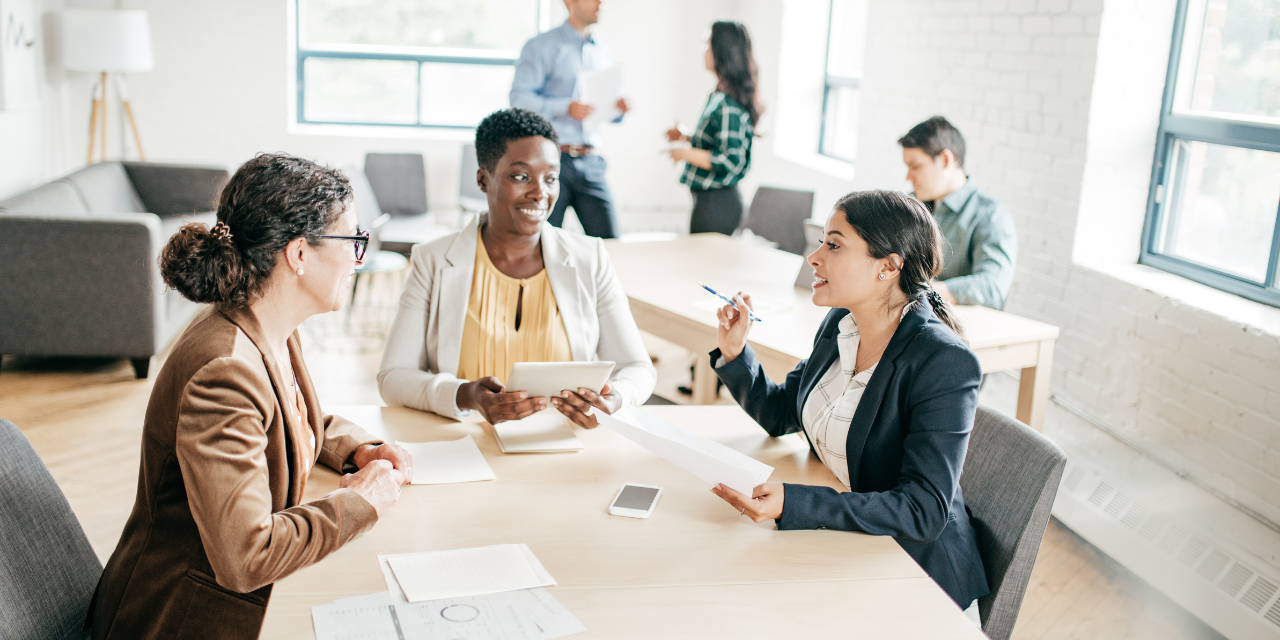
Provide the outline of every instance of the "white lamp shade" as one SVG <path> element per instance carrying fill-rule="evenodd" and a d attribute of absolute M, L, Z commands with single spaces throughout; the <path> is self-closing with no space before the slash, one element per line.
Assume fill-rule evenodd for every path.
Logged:
<path fill-rule="evenodd" d="M 153 68 L 153 60 L 147 11 L 142 10 L 66 10 L 61 13 L 62 33 L 62 61 L 64 68 L 75 71 L 110 72 L 130 72 L 147 71 Z"/>

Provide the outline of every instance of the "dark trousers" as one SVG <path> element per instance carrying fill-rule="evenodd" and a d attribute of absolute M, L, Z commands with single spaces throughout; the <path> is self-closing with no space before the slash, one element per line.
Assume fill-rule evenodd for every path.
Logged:
<path fill-rule="evenodd" d="M 619 234 L 616 212 L 605 177 L 606 163 L 603 157 L 594 154 L 575 157 L 561 152 L 560 192 L 548 220 L 554 227 L 561 227 L 566 209 L 572 206 L 587 235 L 602 238 L 617 238 Z"/>
<path fill-rule="evenodd" d="M 716 232 L 731 236 L 741 223 L 744 215 L 744 205 L 741 193 L 736 184 L 729 187 L 706 190 L 690 190 L 695 200 L 690 223 L 690 233 Z"/>

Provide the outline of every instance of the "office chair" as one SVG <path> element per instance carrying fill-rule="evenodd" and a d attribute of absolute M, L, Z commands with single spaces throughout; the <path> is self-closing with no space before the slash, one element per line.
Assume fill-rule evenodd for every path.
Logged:
<path fill-rule="evenodd" d="M 5 514 L 0 519 L 0 637 L 47 640 L 90 637 L 83 629 L 90 602 L 102 571 L 102 567 L 81 526 L 56 482 L 23 434 L 12 422 L 0 419 L 0 500 Z"/>
<path fill-rule="evenodd" d="M 1042 434 L 1004 414 L 979 405 L 960 482 L 973 522 L 991 593 L 978 601 L 983 630 L 992 640 L 1007 640 L 1013 631 L 1049 517 L 1067 458 L 1060 448 Z"/>
<path fill-rule="evenodd" d="M 364 175 L 382 212 L 390 215 L 390 219 L 380 226 L 379 237 L 381 248 L 409 256 L 414 245 L 430 241 L 452 232 L 452 228 L 440 225 L 428 213 L 428 204 L 425 161 L 422 154 L 410 153 L 368 153 L 365 157 Z"/>
<path fill-rule="evenodd" d="M 802 256 L 806 245 L 806 240 L 803 223 L 811 217 L 814 195 L 813 191 L 803 191 L 762 186 L 757 189 L 752 199 L 746 218 L 738 230 L 749 229 L 755 234 L 775 243 L 779 249 Z"/>

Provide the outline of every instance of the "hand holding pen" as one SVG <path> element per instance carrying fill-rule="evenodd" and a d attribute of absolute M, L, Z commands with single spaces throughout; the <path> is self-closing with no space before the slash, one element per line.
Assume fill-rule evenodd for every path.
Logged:
<path fill-rule="evenodd" d="M 749 295 L 739 293 L 729 304 L 718 309 L 717 345 L 723 358 L 727 362 L 731 362 L 741 354 L 745 347 L 748 333 L 753 323 L 754 314 L 750 313 L 751 299 Z"/>
<path fill-rule="evenodd" d="M 702 288 L 726 302 L 736 310 L 741 312 L 741 308 L 734 301 L 699 281 L 695 280 Z M 750 302 L 747 302 L 747 311 L 751 319 L 758 322 L 763 320 L 759 317 L 750 311 Z M 749 295 L 745 298 L 749 301 Z"/>

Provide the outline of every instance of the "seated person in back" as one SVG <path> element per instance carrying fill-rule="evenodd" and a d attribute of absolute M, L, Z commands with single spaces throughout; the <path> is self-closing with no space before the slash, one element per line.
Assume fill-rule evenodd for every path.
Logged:
<path fill-rule="evenodd" d="M 559 193 L 560 154 L 556 132 L 549 122 L 532 111 L 516 108 L 496 112 L 485 118 L 476 130 L 477 180 L 490 208 L 459 232 L 412 249 L 411 270 L 386 346 L 378 376 L 379 392 L 387 402 L 460 419 L 475 410 L 491 423 L 522 418 L 547 407 L 545 398 L 525 398 L 519 389 L 507 392 L 503 384 L 515 362 L 612 361 L 617 364 L 600 395 L 586 390 L 568 390 L 550 403 L 579 425 L 590 429 L 598 424 L 587 412 L 592 406 L 611 414 L 625 404 L 642 404 L 654 389 L 656 375 L 602 241 L 554 227 L 546 222 Z"/>
<path fill-rule="evenodd" d="M 915 196 L 929 207 L 944 237 L 943 269 L 933 287 L 949 304 L 980 305 L 1001 310 L 1004 306 L 1013 280 L 1017 247 L 1016 229 L 1010 212 L 1000 202 L 977 188 L 964 170 L 965 142 L 960 132 L 942 116 L 935 116 L 915 126 L 897 142 L 903 147 L 903 159 L 908 168 L 907 179 L 912 183 Z"/>

